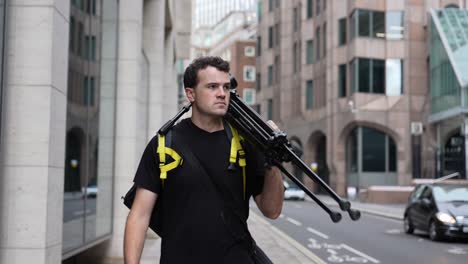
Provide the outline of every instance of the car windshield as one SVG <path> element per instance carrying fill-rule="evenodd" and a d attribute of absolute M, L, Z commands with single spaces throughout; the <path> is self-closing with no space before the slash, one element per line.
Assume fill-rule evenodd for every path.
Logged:
<path fill-rule="evenodd" d="M 438 201 L 442 202 L 461 201 L 468 202 L 468 186 L 436 186 L 433 188 L 433 192 L 434 198 Z"/>

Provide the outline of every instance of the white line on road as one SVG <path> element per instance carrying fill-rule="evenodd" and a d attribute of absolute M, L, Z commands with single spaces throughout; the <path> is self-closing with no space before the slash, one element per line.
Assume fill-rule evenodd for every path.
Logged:
<path fill-rule="evenodd" d="M 302 226 L 302 223 L 296 220 L 289 217 L 285 217 L 287 218 L 285 219 L 293 224 L 297 225 L 298 226 Z"/>
<path fill-rule="evenodd" d="M 84 214 L 84 210 L 79 210 L 81 211 L 77 211 L 73 212 L 73 215 L 76 216 L 80 216 Z M 91 211 L 89 208 L 87 211 L 86 209 L 86 214 L 92 213 L 91 212 Z"/>
<path fill-rule="evenodd" d="M 370 261 L 374 263 L 380 263 L 380 261 L 367 255 L 367 254 L 361 252 L 345 244 L 341 244 L 342 248 L 344 248 L 353 253 L 369 260 Z"/>
<path fill-rule="evenodd" d="M 312 233 L 325 239 L 327 239 L 330 237 L 328 236 L 327 235 L 316 230 L 309 227 L 308 226 L 307 231 L 308 231 Z"/>

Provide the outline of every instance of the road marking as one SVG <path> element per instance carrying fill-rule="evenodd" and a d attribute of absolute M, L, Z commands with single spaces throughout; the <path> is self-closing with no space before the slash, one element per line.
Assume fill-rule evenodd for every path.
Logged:
<path fill-rule="evenodd" d="M 84 210 L 79 210 L 81 211 L 74 211 L 73 214 L 75 216 L 79 216 L 84 215 Z M 91 211 L 89 208 L 87 211 L 86 209 L 86 214 L 92 213 L 91 212 Z"/>
<path fill-rule="evenodd" d="M 296 208 L 300 208 L 298 209 L 302 208 L 302 206 L 297 204 L 294 204 L 295 209 Z"/>
<path fill-rule="evenodd" d="M 282 214 L 280 214 L 279 218 L 284 218 L 284 215 Z"/>
<path fill-rule="evenodd" d="M 312 227 L 308 227 L 307 230 L 308 231 L 312 233 L 325 239 L 329 239 L 329 235 L 328 237 L 327 235 L 320 232 L 316 230 L 311 228 Z"/>
<path fill-rule="evenodd" d="M 380 261 L 367 255 L 367 254 L 361 252 L 345 244 L 341 244 L 342 248 L 344 248 L 353 253 L 362 257 L 369 260 L 370 261 L 374 263 L 380 263 Z"/>
<path fill-rule="evenodd" d="M 453 248 L 452 248 L 448 250 L 447 251 L 452 254 L 463 255 L 467 254 L 467 250 L 466 252 L 465 249 L 459 247 L 455 247 Z"/>
<path fill-rule="evenodd" d="M 295 225 L 299 226 L 303 226 L 301 225 L 303 224 L 298 221 L 289 217 L 286 217 L 286 220 L 290 222 Z"/>
<path fill-rule="evenodd" d="M 385 233 L 390 234 L 398 234 L 402 233 L 400 229 L 391 229 L 386 231 L 385 232 Z"/>

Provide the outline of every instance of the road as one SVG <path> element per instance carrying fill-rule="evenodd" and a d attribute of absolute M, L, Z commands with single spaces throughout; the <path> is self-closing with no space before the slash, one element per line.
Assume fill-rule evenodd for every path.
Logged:
<path fill-rule="evenodd" d="M 401 221 L 370 215 L 363 213 L 359 221 L 352 221 L 347 214 L 343 214 L 343 220 L 337 224 L 333 223 L 325 212 L 312 201 L 285 201 L 282 214 L 278 220 L 268 221 L 279 229 L 304 246 L 327 263 L 410 263 L 414 264 L 467 263 L 468 255 L 468 243 L 464 241 L 440 242 L 432 242 L 425 233 L 416 233 L 416 235 L 408 235 L 403 232 Z M 254 204 L 251 209 L 261 214 Z"/>

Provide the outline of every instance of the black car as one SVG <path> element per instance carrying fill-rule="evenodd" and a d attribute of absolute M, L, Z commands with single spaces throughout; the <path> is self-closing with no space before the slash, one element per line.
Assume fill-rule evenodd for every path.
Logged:
<path fill-rule="evenodd" d="M 413 233 L 415 229 L 428 231 L 430 239 L 436 241 L 448 238 L 468 238 L 468 185 L 452 184 L 434 183 L 432 184 L 424 184 L 417 186 L 409 198 L 409 201 L 404 214 L 404 231 L 409 234 Z"/>

